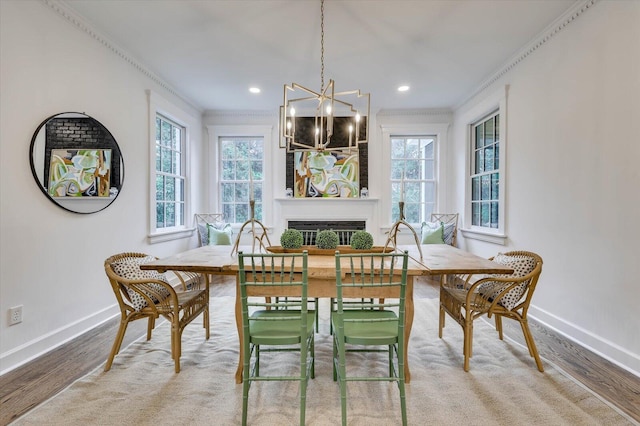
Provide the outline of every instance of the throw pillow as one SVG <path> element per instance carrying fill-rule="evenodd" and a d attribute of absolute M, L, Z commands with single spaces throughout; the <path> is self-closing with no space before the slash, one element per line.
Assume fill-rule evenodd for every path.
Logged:
<path fill-rule="evenodd" d="M 443 232 L 444 228 L 441 222 L 423 222 L 421 228 L 421 244 L 443 244 L 445 243 L 443 238 L 444 234 Z"/>
<path fill-rule="evenodd" d="M 208 234 L 208 229 L 207 224 L 197 224 L 199 236 L 200 236 L 201 246 L 204 246 L 209 245 Z"/>
<path fill-rule="evenodd" d="M 130 280 L 156 280 L 168 283 L 164 274 L 151 270 L 144 270 L 140 269 L 140 265 L 155 260 L 154 256 L 141 257 L 125 259 L 114 262 L 111 266 L 114 272 L 121 277 Z M 127 287 L 127 293 L 132 305 L 137 312 L 148 306 L 147 302 L 143 296 Z M 150 285 L 154 292 L 158 293 L 162 300 L 170 295 L 170 291 L 160 284 L 152 283 Z M 144 293 L 155 302 L 159 301 L 155 294 L 148 292 Z"/>
<path fill-rule="evenodd" d="M 454 232 L 455 224 L 453 223 L 443 223 L 443 239 L 445 244 L 452 245 L 454 236 Z"/>
<path fill-rule="evenodd" d="M 231 239 L 232 233 L 231 225 L 227 224 L 220 228 L 212 224 L 207 224 L 208 232 L 208 245 L 231 245 L 232 243 Z"/>
<path fill-rule="evenodd" d="M 515 271 L 512 275 L 505 274 L 493 276 L 498 277 L 507 278 L 510 277 L 522 277 L 527 275 L 533 271 L 536 266 L 536 262 L 534 258 L 526 256 L 513 256 L 499 253 L 494 257 L 493 261 L 511 268 Z M 507 309 L 511 310 L 516 306 L 524 294 L 529 281 L 525 281 L 504 294 L 498 303 Z M 504 288 L 510 284 L 498 282 L 488 282 L 481 284 L 478 288 L 478 292 L 492 302 Z"/>

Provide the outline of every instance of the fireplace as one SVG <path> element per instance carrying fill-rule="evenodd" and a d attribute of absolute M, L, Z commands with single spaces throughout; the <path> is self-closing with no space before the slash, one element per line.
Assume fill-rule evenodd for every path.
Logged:
<path fill-rule="evenodd" d="M 287 228 L 303 231 L 304 238 L 304 245 L 315 245 L 316 231 L 328 230 L 332 230 L 337 232 L 339 239 L 339 245 L 349 245 L 352 232 L 350 231 L 365 230 L 366 228 L 366 221 L 354 220 L 346 220 L 342 221 L 338 220 L 323 221 L 315 220 L 289 220 L 287 223 Z M 312 232 L 304 232 L 305 231 L 314 231 Z"/>
<path fill-rule="evenodd" d="M 378 235 L 379 226 L 378 213 L 378 200 L 374 198 L 277 198 L 275 202 L 275 216 L 273 232 L 277 239 L 285 229 L 290 228 L 311 231 L 315 231 L 319 229 L 348 230 L 366 230 L 374 235 L 374 242 L 385 237 Z"/>

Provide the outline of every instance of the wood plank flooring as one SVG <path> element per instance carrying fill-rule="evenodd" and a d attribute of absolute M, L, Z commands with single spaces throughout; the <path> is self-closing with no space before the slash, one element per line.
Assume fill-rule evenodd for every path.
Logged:
<path fill-rule="evenodd" d="M 0 425 L 6 425 L 39 404 L 62 390 L 73 382 L 105 362 L 116 334 L 118 320 L 112 320 L 23 366 L 0 377 Z M 531 322 L 531 328 L 541 356 L 550 361 L 640 423 L 640 378 L 620 368 L 608 361 L 538 324 Z M 234 295 L 235 277 L 215 277 L 214 283 L 211 288 L 211 297 Z M 438 298 L 437 282 L 421 279 L 416 283 L 414 297 L 419 298 Z M 138 321 L 131 324 L 125 336 L 123 347 L 146 334 L 146 321 Z M 503 324 L 505 335 L 524 345 L 520 327 L 517 323 L 504 319 Z M 456 325 L 452 320 L 449 324 Z"/>

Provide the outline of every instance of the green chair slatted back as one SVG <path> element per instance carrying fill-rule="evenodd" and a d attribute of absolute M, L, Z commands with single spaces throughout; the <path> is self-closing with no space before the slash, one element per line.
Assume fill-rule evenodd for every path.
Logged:
<path fill-rule="evenodd" d="M 306 390 L 309 377 L 314 378 L 314 332 L 315 312 L 308 310 L 307 297 L 307 251 L 302 253 L 288 254 L 239 253 L 239 273 L 241 296 L 243 337 L 242 342 L 244 355 L 243 364 L 243 405 L 242 424 L 246 426 L 247 420 L 248 396 L 251 384 L 255 381 L 283 380 L 300 382 L 300 424 L 304 425 L 306 401 Z M 300 351 L 300 371 L 298 375 L 260 376 L 260 352 Z"/>
<path fill-rule="evenodd" d="M 346 381 L 395 381 L 399 389 L 403 425 L 407 425 L 406 408 L 404 366 L 404 342 L 405 300 L 407 277 L 408 253 L 395 253 L 341 254 L 336 251 L 337 310 L 331 314 L 334 333 L 334 380 L 339 381 L 341 401 L 342 424 L 347 425 Z M 351 351 L 366 352 L 388 352 L 389 360 L 389 370 L 387 376 L 347 376 L 346 363 L 346 353 Z M 353 287 L 369 292 L 367 296 L 375 297 L 373 303 L 366 301 L 357 309 L 357 305 L 350 303 L 347 310 L 343 295 Z"/>

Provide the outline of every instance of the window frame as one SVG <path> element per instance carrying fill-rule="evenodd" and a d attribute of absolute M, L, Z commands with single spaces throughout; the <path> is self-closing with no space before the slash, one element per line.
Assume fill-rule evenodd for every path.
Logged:
<path fill-rule="evenodd" d="M 498 91 L 478 106 L 465 126 L 466 132 L 466 141 L 465 145 L 466 159 L 465 184 L 465 210 L 464 225 L 461 229 L 463 237 L 488 242 L 500 245 L 506 245 L 507 241 L 506 228 L 507 219 L 506 214 L 506 190 L 507 182 L 506 175 L 507 130 L 507 100 L 508 86 L 505 86 L 504 91 Z M 493 228 L 472 225 L 472 178 L 474 174 L 474 148 L 475 138 L 473 133 L 476 125 L 494 115 L 499 115 L 499 154 L 498 158 L 499 166 L 496 170 L 499 174 L 498 209 L 498 228 Z"/>
<path fill-rule="evenodd" d="M 161 113 L 156 113 L 156 137 L 155 146 L 156 150 L 155 159 L 156 193 L 155 201 L 156 207 L 156 229 L 169 232 L 178 228 L 184 227 L 186 223 L 185 211 L 186 207 L 186 200 L 185 187 L 187 179 L 186 172 L 186 160 L 185 156 L 186 140 L 186 128 L 170 119 Z M 182 205 L 182 223 L 172 226 L 164 226 L 159 229 L 157 224 L 158 216 L 157 211 L 159 203 L 170 204 L 174 204 L 176 207 L 174 215 L 176 219 L 179 219 L 178 210 L 177 206 Z M 158 130 L 157 125 L 158 119 L 163 123 L 168 123 L 171 127 L 180 130 L 180 139 L 178 148 L 170 147 L 164 147 L 157 139 Z M 157 180 L 159 176 L 163 176 L 182 181 L 181 196 L 179 196 L 178 185 L 174 187 L 174 197 L 170 199 L 166 198 L 158 201 L 157 190 Z M 158 156 L 158 148 L 167 149 L 172 153 L 178 153 L 180 163 L 178 172 L 158 170 L 157 166 Z"/>
<path fill-rule="evenodd" d="M 381 221 L 386 221 L 387 225 L 381 226 L 381 232 L 387 232 L 398 219 L 392 216 L 393 190 L 391 179 L 391 139 L 396 136 L 401 137 L 434 137 L 434 178 L 436 182 L 434 212 L 446 206 L 448 188 L 445 187 L 444 177 L 446 173 L 447 143 L 448 139 L 449 123 L 427 123 L 425 124 L 409 124 L 379 125 L 382 132 L 382 157 L 383 161 L 382 172 L 377 178 L 377 183 L 383 191 L 383 201 L 379 205 Z M 375 174 L 369 178 L 370 186 L 374 188 L 376 178 Z M 428 221 L 431 218 L 424 218 Z M 421 224 L 411 224 L 415 226 Z"/>
<path fill-rule="evenodd" d="M 189 222 L 191 215 L 191 178 L 190 155 L 191 135 L 197 124 L 197 120 L 186 112 L 156 93 L 147 90 L 149 105 L 149 221 L 148 240 L 151 244 L 183 238 L 187 238 L 193 235 L 194 229 Z M 162 228 L 157 228 L 156 217 L 156 146 L 156 118 L 159 114 L 184 129 L 182 157 L 184 182 L 184 224 L 177 226 Z"/>
<path fill-rule="evenodd" d="M 222 203 L 220 193 L 221 184 L 219 170 L 221 162 L 220 146 L 219 142 L 221 138 L 235 138 L 239 137 L 252 138 L 262 138 L 263 142 L 263 169 L 262 192 L 262 215 L 261 223 L 268 227 L 268 224 L 272 222 L 273 214 L 273 208 L 272 203 L 266 201 L 273 199 L 272 187 L 274 178 L 272 172 L 273 168 L 272 163 L 273 137 L 273 126 L 269 125 L 209 125 L 207 128 L 209 135 L 209 173 L 208 180 L 210 184 L 209 205 L 210 212 L 222 212 Z M 232 228 L 236 233 L 243 224 L 232 224 Z"/>
<path fill-rule="evenodd" d="M 438 187 L 437 170 L 438 165 L 437 156 L 437 136 L 433 135 L 409 135 L 391 134 L 389 140 L 390 145 L 395 140 L 404 140 L 405 156 L 401 158 L 392 158 L 393 150 L 390 150 L 390 154 L 389 158 L 390 164 L 391 200 L 390 206 L 392 218 L 399 219 L 399 210 L 394 207 L 400 200 L 400 196 L 394 198 L 394 194 L 398 193 L 402 189 L 403 183 L 405 188 L 404 201 L 404 207 L 405 219 L 408 223 L 418 226 L 425 221 L 429 221 L 431 214 L 427 214 L 427 204 L 425 192 L 422 193 L 422 197 L 419 201 L 419 207 L 421 219 L 417 222 L 410 222 L 407 217 L 409 204 L 415 204 L 408 201 L 407 194 L 407 186 L 417 183 L 426 187 L 429 183 L 433 183 L 433 198 L 431 212 L 436 212 Z M 432 158 L 412 159 L 406 156 L 407 141 L 411 139 L 426 140 L 431 140 L 433 154 Z M 427 161 L 432 161 L 432 177 L 428 178 L 424 177 L 413 179 L 406 175 L 406 169 L 407 161 L 419 160 L 426 166 Z M 392 164 L 395 160 L 403 162 L 403 175 L 399 177 L 393 176 L 393 168 Z M 424 172 L 426 168 L 422 170 Z"/>
<path fill-rule="evenodd" d="M 218 171 L 218 188 L 221 188 L 224 183 L 239 183 L 248 186 L 248 197 L 246 202 L 236 200 L 232 203 L 236 206 L 241 205 L 247 206 L 247 220 L 240 222 L 235 222 L 229 221 L 227 217 L 224 217 L 225 222 L 229 223 L 233 226 L 240 226 L 250 218 L 251 181 L 255 187 L 259 184 L 261 189 L 260 193 L 261 195 L 260 199 L 254 196 L 256 213 L 258 213 L 258 206 L 262 212 L 262 216 L 256 215 L 255 219 L 259 221 L 263 221 L 264 213 L 264 203 L 265 199 L 262 195 L 264 189 L 265 167 L 264 159 L 265 157 L 264 153 L 267 148 L 263 136 L 220 136 L 217 141 L 217 148 L 219 153 L 216 168 Z M 248 175 L 246 179 L 224 179 L 224 170 L 222 154 L 222 143 L 225 141 L 231 141 L 235 143 L 248 140 L 261 141 L 262 145 L 262 174 L 260 180 L 255 174 L 252 176 Z M 225 204 L 222 198 L 222 190 L 217 197 L 217 201 L 220 206 L 219 212 L 224 214 Z M 233 160 L 237 170 L 238 164 L 241 160 L 234 156 Z M 256 161 L 254 160 L 248 159 L 247 161 Z"/>

